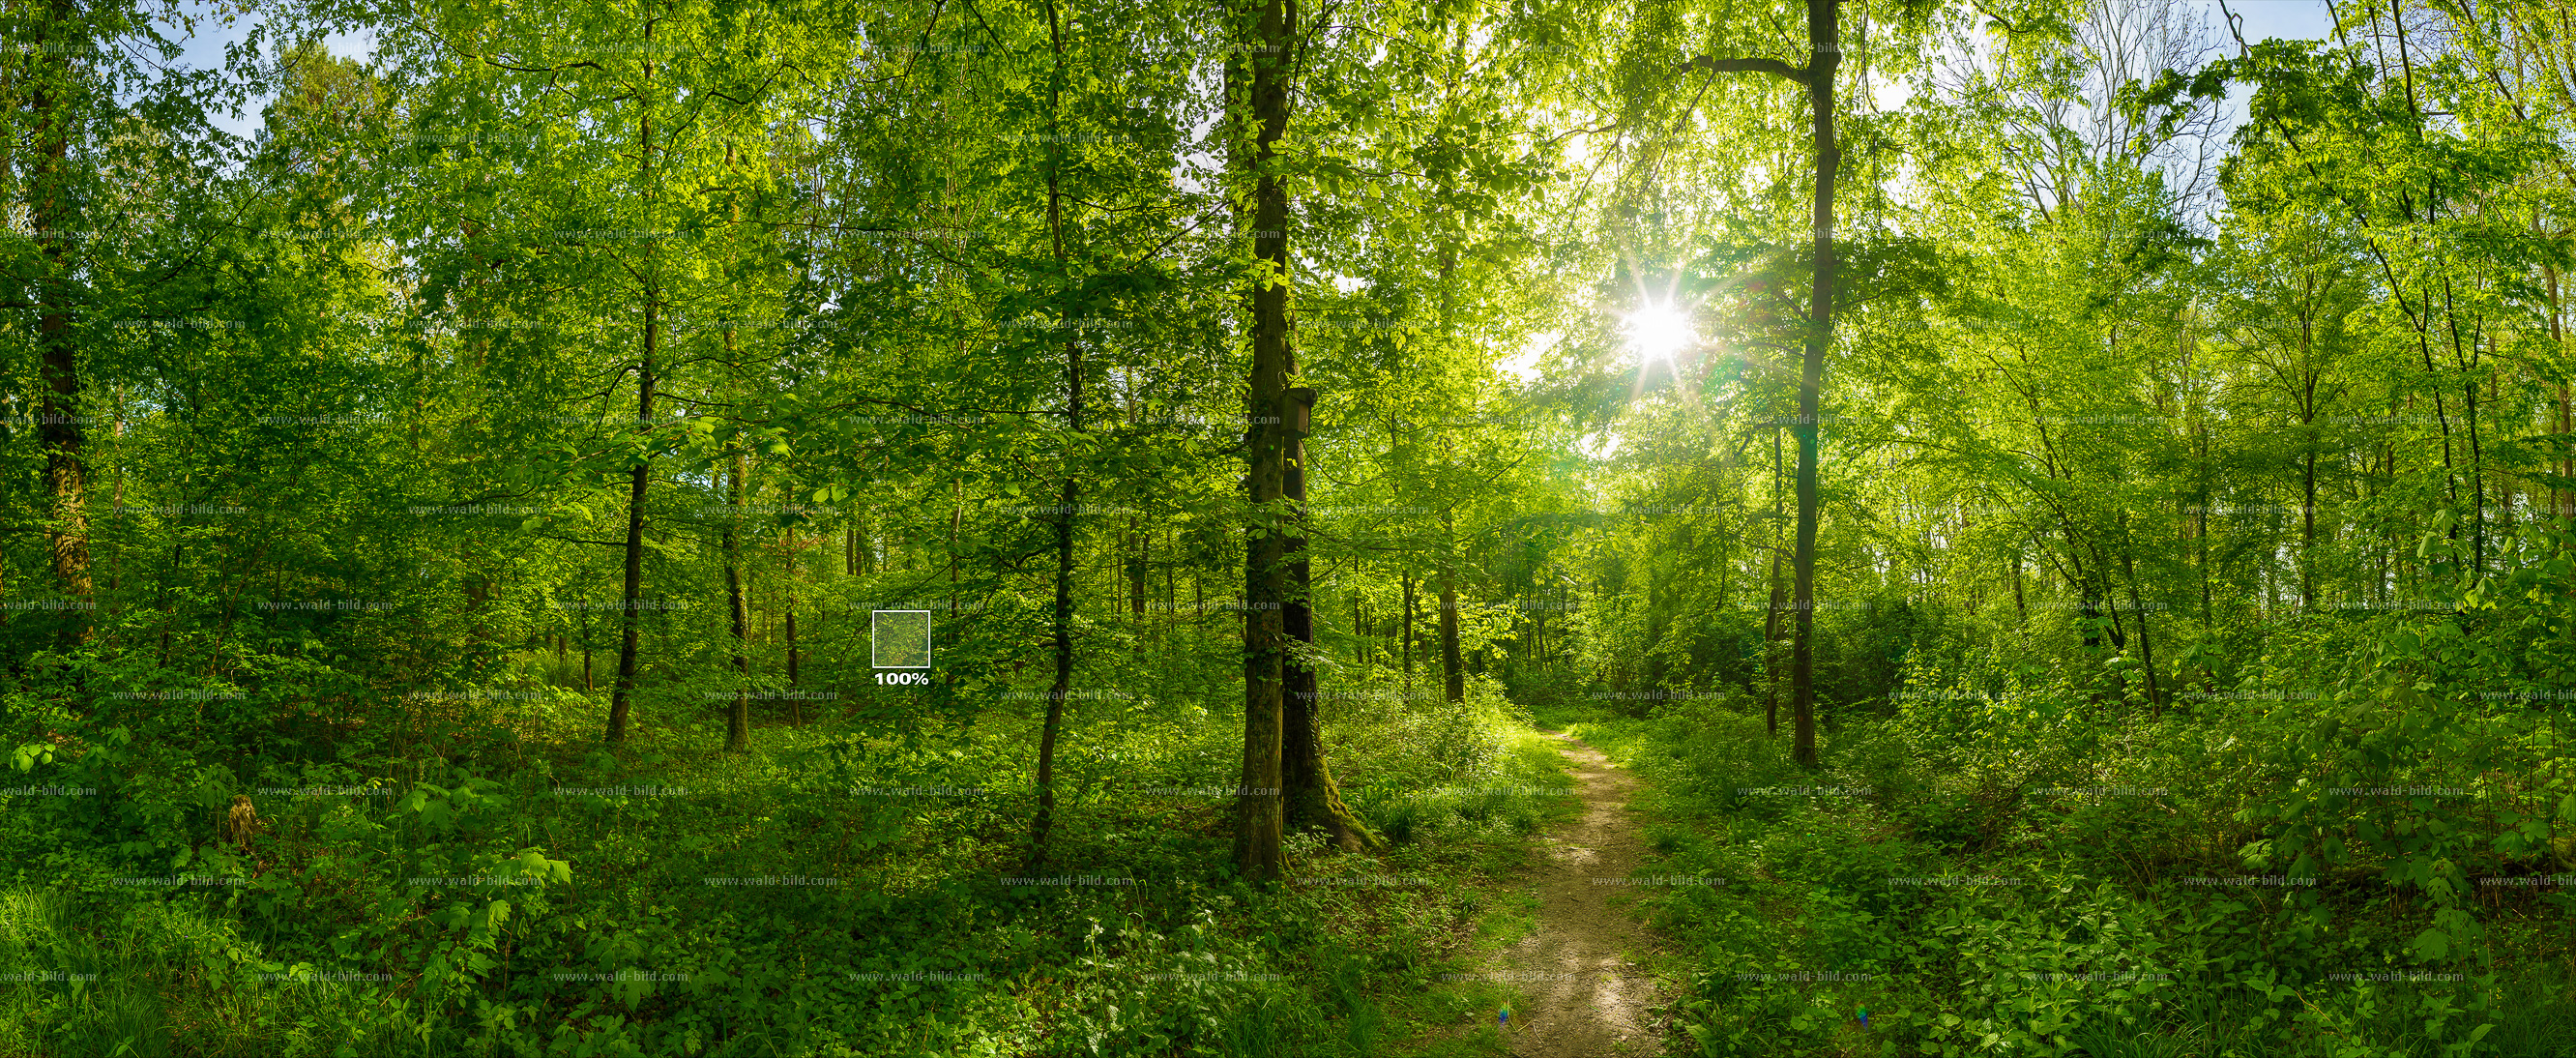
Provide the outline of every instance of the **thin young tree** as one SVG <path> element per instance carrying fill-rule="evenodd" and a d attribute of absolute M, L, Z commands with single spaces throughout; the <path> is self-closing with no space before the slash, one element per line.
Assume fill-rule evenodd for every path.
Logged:
<path fill-rule="evenodd" d="M 1748 72 L 1773 74 L 1805 87 L 1811 114 L 1814 171 L 1812 201 L 1813 279 L 1808 321 L 1797 389 L 1797 413 L 1792 428 L 1799 445 L 1795 489 L 1798 510 L 1793 557 L 1793 633 L 1791 687 L 1794 732 L 1793 757 L 1808 768 L 1818 764 L 1813 713 L 1813 576 L 1818 513 L 1818 409 L 1824 365 L 1834 333 L 1835 255 L 1833 219 L 1835 177 L 1840 165 L 1840 150 L 1835 138 L 1835 76 L 1841 56 L 1838 22 L 1840 0 L 1806 0 L 1810 58 L 1803 66 L 1777 59 L 1697 57 L 1688 68 L 1713 72 Z"/>

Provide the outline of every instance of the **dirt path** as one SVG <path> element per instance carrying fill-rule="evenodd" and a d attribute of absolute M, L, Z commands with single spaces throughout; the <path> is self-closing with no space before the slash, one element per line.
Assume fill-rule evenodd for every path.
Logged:
<path fill-rule="evenodd" d="M 1499 971 L 1520 990 L 1526 1006 L 1514 1008 L 1506 1038 L 1513 1058 L 1603 1058 L 1662 1055 L 1663 1047 L 1647 1011 L 1661 1001 L 1640 960 L 1650 935 L 1626 910 L 1639 889 L 1617 883 L 1634 873 L 1646 849 L 1626 805 L 1637 785 L 1633 776 L 1612 767 L 1602 753 L 1561 733 L 1552 735 L 1564 742 L 1586 810 L 1579 819 L 1543 839 L 1552 861 L 1537 876 L 1537 928 L 1521 942 L 1498 953 Z"/>

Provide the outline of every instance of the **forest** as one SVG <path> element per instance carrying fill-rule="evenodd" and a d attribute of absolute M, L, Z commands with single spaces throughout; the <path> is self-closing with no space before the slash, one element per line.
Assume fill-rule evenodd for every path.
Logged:
<path fill-rule="evenodd" d="M 8 0 L 0 5 L 0 963 L 0 1056 L 483 1056 L 2511 1058 L 2576 1055 L 2576 774 L 2560 726 L 2576 695 L 2576 323 L 2576 1 L 2530 0 Z"/>

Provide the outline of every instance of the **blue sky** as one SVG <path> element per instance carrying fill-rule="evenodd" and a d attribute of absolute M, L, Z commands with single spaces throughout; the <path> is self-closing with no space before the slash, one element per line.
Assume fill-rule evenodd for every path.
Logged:
<path fill-rule="evenodd" d="M 199 20 L 195 34 L 188 39 L 180 62 L 191 68 L 208 69 L 221 67 L 225 46 L 243 40 L 260 18 L 256 15 L 234 14 L 228 18 L 220 12 L 232 7 L 198 0 L 183 0 L 182 7 Z M 213 115 L 215 125 L 246 138 L 256 133 L 261 125 L 260 111 L 262 104 L 253 103 L 238 115 Z M 327 42 L 335 53 L 347 57 L 361 57 L 370 49 L 371 41 L 334 37 Z"/>
<path fill-rule="evenodd" d="M 2331 20 L 2324 0 L 2229 0 L 2228 8 L 2244 18 L 2247 40 L 2260 40 L 2274 37 L 2296 39 L 2324 39 L 2331 34 Z M 2203 0 L 2200 6 L 2206 9 L 2213 22 L 2223 33 L 2224 23 L 2219 18 L 2219 4 L 2214 0 Z"/>

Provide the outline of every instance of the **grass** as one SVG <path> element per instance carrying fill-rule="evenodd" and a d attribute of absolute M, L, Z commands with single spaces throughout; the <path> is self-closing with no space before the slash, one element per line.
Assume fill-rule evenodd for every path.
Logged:
<path fill-rule="evenodd" d="M 1561 759 L 1486 685 L 1468 707 L 1355 716 L 1328 729 L 1354 808 L 1394 840 L 1383 857 L 1352 857 L 1292 843 L 1288 884 L 1259 890 L 1229 878 L 1226 801 L 1154 793 L 1226 785 L 1239 734 L 1220 714 L 1093 710 L 1069 730 L 1050 875 L 1075 884 L 1014 886 L 1027 816 L 1023 722 L 1005 714 L 926 732 L 912 744 L 854 741 L 829 727 L 762 726 L 752 755 L 724 755 L 713 726 L 643 727 L 622 757 L 588 744 L 596 718 L 577 708 L 500 718 L 463 707 L 419 716 L 406 744 L 435 752 L 374 768 L 322 760 L 208 763 L 144 737 L 95 809 L 168 808 L 125 846 L 80 836 L 85 817 L 12 809 L 0 834 L 19 872 L 0 897 L 0 990 L 0 1055 L 78 1055 L 1131 1055 L 1500 1054 L 1488 1020 L 1509 992 L 1469 976 L 1492 947 L 1531 928 L 1511 879 L 1530 862 L 1532 837 L 1578 802 L 1527 792 L 1568 786 Z M 189 791 L 373 785 L 396 796 L 256 797 L 265 828 L 236 861 L 212 838 L 213 804 Z M 415 884 L 509 874 L 527 852 L 564 865 L 570 879 L 501 888 Z M 222 875 L 228 885 L 138 886 L 120 877 Z M 976 789 L 982 796 L 887 796 L 866 791 Z"/>
<path fill-rule="evenodd" d="M 1568 731 L 1646 778 L 1648 871 L 1723 877 L 1728 884 L 1659 893 L 1646 904 L 1657 925 L 1688 948 L 1693 989 L 1683 998 L 1676 1054 L 1781 1056 L 2052 1055 L 2068 1058 L 2370 1058 L 2451 1055 L 2576 1055 L 2576 956 L 2559 914 L 2534 899 L 2489 913 L 2486 946 L 2496 958 L 2486 1012 L 2459 1011 L 2478 996 L 2477 982 L 2336 979 L 2335 974 L 2424 973 L 2408 949 L 2424 915 L 2386 899 L 2327 892 L 2318 903 L 2330 927 L 2312 935 L 2298 932 L 2297 903 L 2283 888 L 2188 885 L 2186 875 L 2244 874 L 2242 865 L 2191 861 L 2168 831 L 2130 829 L 2121 853 L 2161 865 L 2148 873 L 2087 837 L 2101 815 L 2128 805 L 1980 808 L 1974 774 L 1935 769 L 1864 716 L 1824 737 L 1825 767 L 1813 774 L 1794 768 L 1752 715 L 1713 705 L 1631 717 L 1583 703 L 1538 710 L 1539 724 Z M 2118 759 L 2092 764 L 2121 775 Z"/>

